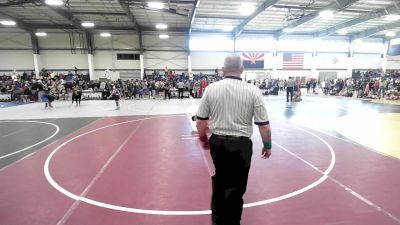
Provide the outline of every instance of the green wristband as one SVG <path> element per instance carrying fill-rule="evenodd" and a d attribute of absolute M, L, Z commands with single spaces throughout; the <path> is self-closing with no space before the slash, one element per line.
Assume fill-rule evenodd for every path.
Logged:
<path fill-rule="evenodd" d="M 270 141 L 262 143 L 264 144 L 264 148 L 268 149 L 272 149 L 272 141 Z"/>

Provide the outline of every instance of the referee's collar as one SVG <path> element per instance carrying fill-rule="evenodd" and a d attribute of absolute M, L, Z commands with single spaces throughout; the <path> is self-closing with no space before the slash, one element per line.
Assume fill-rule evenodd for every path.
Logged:
<path fill-rule="evenodd" d="M 225 76 L 224 78 L 234 79 L 241 80 L 242 80 L 242 78 L 234 76 Z"/>

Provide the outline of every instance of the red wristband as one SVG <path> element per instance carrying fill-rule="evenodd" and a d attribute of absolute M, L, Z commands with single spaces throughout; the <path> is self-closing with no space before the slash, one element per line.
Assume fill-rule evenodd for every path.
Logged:
<path fill-rule="evenodd" d="M 200 139 L 201 142 L 207 142 L 208 140 L 208 139 L 207 135 L 203 135 L 205 136 L 201 136 Z"/>

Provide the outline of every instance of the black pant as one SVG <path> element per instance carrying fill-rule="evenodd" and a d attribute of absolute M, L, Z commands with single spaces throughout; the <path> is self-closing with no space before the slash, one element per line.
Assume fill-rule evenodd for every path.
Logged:
<path fill-rule="evenodd" d="M 164 93 L 164 98 L 167 99 L 167 96 L 169 100 L 170 98 L 170 94 L 169 90 L 165 90 Z"/>
<path fill-rule="evenodd" d="M 287 102 L 289 102 L 289 93 L 290 95 L 290 100 L 292 103 L 293 95 L 293 87 L 288 87 L 286 88 L 287 96 Z"/>
<path fill-rule="evenodd" d="M 82 95 L 81 94 L 77 94 L 75 97 L 75 100 L 78 105 L 78 102 L 80 106 Z"/>
<path fill-rule="evenodd" d="M 182 98 L 183 100 L 183 95 L 184 89 L 183 88 L 179 88 L 178 91 L 178 98 Z"/>
<path fill-rule="evenodd" d="M 245 137 L 235 140 L 228 139 L 220 136 L 212 135 L 210 142 L 210 146 L 211 154 L 216 171 L 216 173 L 212 178 L 212 198 L 211 202 L 212 218 L 212 225 L 240 225 L 240 222 L 243 209 L 243 196 L 246 190 L 249 170 L 250 168 L 252 152 L 252 141 L 248 138 Z"/>

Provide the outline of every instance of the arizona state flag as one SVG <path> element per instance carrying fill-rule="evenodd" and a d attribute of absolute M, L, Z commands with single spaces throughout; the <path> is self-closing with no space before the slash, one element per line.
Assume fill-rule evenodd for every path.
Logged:
<path fill-rule="evenodd" d="M 264 53 L 243 53 L 242 55 L 243 61 L 243 65 L 245 69 L 264 69 Z"/>

